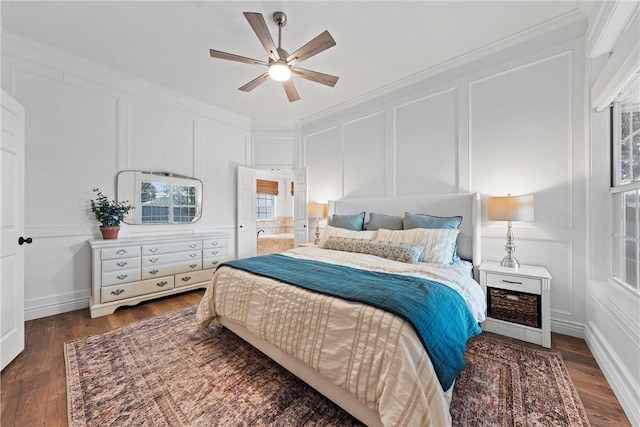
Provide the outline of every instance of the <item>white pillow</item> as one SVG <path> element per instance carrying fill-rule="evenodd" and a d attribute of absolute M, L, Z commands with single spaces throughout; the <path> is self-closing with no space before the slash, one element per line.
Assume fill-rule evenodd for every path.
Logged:
<path fill-rule="evenodd" d="M 324 248 L 325 244 L 329 237 L 341 237 L 352 238 L 367 239 L 372 240 L 376 235 L 378 231 L 357 231 L 349 230 L 342 228 L 334 227 L 327 225 L 324 229 L 320 238 L 319 245 L 320 248 Z"/>
<path fill-rule="evenodd" d="M 423 246 L 424 250 L 419 259 L 422 262 L 447 264 L 451 264 L 454 260 L 455 251 L 457 238 L 459 231 L 458 229 L 420 229 L 398 230 L 393 230 L 379 229 L 377 234 L 374 239 L 388 241 L 406 243 Z"/>

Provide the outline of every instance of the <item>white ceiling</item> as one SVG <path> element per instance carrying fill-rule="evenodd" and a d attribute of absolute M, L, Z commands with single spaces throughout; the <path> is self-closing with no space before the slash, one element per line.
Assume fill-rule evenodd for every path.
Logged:
<path fill-rule="evenodd" d="M 214 1 L 205 2 L 187 1 L 97 1 L 43 2 L 3 0 L 1 14 L 4 29 L 58 48 L 255 120 L 291 120 L 304 118 L 378 89 L 461 55 L 524 30 L 579 7 L 579 2 L 557 1 L 333 1 L 282 1 L 278 2 Z M 336 46 L 300 63 L 301 67 L 339 76 L 338 84 L 333 88 L 293 77 L 302 100 L 292 103 L 288 102 L 280 83 L 269 80 L 249 93 L 236 90 L 265 71 L 265 67 L 215 59 L 208 56 L 210 48 L 266 61 L 266 53 L 241 12 L 262 12 L 277 44 L 277 27 L 272 19 L 273 12 L 281 10 L 287 14 L 289 23 L 283 28 L 282 46 L 291 53 L 326 29 L 336 41 Z"/>

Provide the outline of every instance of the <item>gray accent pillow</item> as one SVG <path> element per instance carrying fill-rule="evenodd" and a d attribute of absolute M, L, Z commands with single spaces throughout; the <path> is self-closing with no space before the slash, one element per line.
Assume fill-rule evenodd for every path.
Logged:
<path fill-rule="evenodd" d="M 459 216 L 445 217 L 434 216 L 426 214 L 413 214 L 406 212 L 403 221 L 403 228 L 406 229 L 422 228 L 441 229 L 458 229 L 464 217 Z"/>
<path fill-rule="evenodd" d="M 376 230 L 380 229 L 397 230 L 403 230 L 403 218 L 396 216 L 392 216 L 371 212 L 369 221 L 366 227 L 367 230 Z"/>
<path fill-rule="evenodd" d="M 350 230 L 359 231 L 363 230 L 365 215 L 364 211 L 358 214 L 346 215 L 338 215 L 334 214 L 330 219 L 329 225 L 333 227 L 343 228 Z"/>
<path fill-rule="evenodd" d="M 329 237 L 323 248 L 349 252 L 368 254 L 401 262 L 414 264 L 418 263 L 420 257 L 424 249 L 423 246 L 406 243 L 376 240 L 340 237 Z"/>

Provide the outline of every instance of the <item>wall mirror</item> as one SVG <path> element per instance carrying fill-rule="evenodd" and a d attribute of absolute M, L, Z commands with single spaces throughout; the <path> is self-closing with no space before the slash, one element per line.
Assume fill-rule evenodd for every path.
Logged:
<path fill-rule="evenodd" d="M 117 177 L 117 200 L 122 201 L 129 201 L 135 208 L 125 217 L 124 222 L 130 224 L 177 224 L 194 223 L 201 218 L 203 185 L 201 180 L 169 172 L 152 171 L 120 171 Z"/>

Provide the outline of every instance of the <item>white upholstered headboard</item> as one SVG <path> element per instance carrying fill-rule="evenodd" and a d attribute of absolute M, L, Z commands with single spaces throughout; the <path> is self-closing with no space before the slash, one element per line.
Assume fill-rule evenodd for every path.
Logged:
<path fill-rule="evenodd" d="M 364 221 L 368 222 L 369 213 L 372 212 L 389 215 L 402 216 L 407 212 L 418 214 L 422 213 L 437 216 L 462 216 L 463 220 L 460 226 L 460 233 L 458 239 L 458 253 L 461 258 L 472 261 L 476 271 L 482 260 L 481 253 L 481 221 L 480 198 L 479 193 L 450 193 L 444 194 L 410 197 L 355 199 L 345 199 L 333 201 L 329 201 L 328 215 L 339 214 L 352 214 L 367 211 L 367 217 Z"/>

